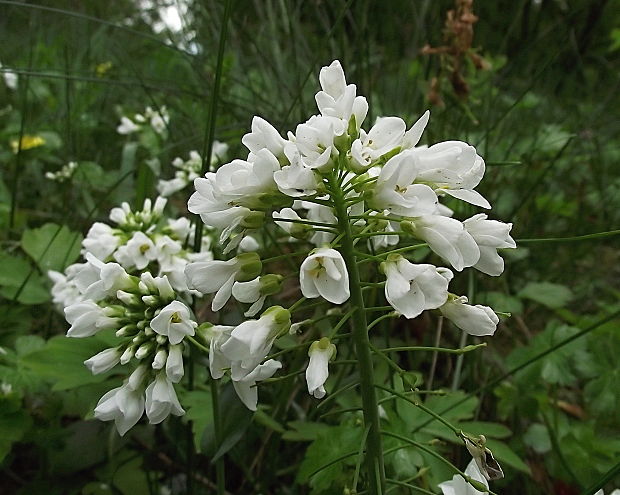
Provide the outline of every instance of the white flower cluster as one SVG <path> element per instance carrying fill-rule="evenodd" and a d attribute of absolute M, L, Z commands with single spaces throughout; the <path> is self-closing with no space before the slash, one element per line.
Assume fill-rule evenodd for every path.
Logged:
<path fill-rule="evenodd" d="M 166 107 L 162 106 L 155 110 L 148 106 L 147 106 L 143 114 L 138 113 L 134 115 L 133 120 L 126 116 L 121 116 L 121 122 L 117 128 L 117 132 L 122 135 L 127 135 L 132 134 L 141 130 L 143 125 L 147 124 L 158 134 L 164 136 L 167 131 L 167 126 L 169 122 L 169 115 Z"/>
<path fill-rule="evenodd" d="M 321 90 L 315 97 L 320 112 L 288 134 L 286 139 L 263 118 L 254 117 L 250 132 L 241 139 L 250 152 L 245 160 L 237 159 L 194 181 L 196 191 L 188 202 L 189 211 L 200 215 L 206 225 L 221 230 L 220 242 L 229 242 L 227 251 L 232 250 L 249 231 L 264 228 L 269 216 L 289 236 L 287 240 L 303 239 L 316 246 L 301 264 L 299 279 L 302 294 L 307 298 L 322 298 L 334 304 L 344 304 L 350 297 L 350 277 L 338 242 L 343 220 L 336 203 L 345 204 L 347 219 L 354 235 L 367 233 L 375 251 L 399 244 L 402 238 L 417 239 L 458 271 L 471 266 L 488 275 L 499 276 L 505 265 L 497 249 L 517 247 L 510 235 L 512 225 L 489 219 L 486 214 L 477 214 L 463 222 L 452 217 L 452 211 L 438 201 L 443 197 L 454 198 L 487 209 L 492 207 L 476 189 L 483 176 L 486 165 L 473 146 L 459 141 L 447 141 L 428 146 L 417 146 L 430 117 L 427 111 L 408 131 L 404 121 L 397 117 L 380 117 L 367 132 L 362 127 L 368 108 L 365 98 L 356 94 L 356 85 L 347 84 L 340 62 L 336 61 L 320 71 Z M 415 318 L 424 311 L 437 309 L 457 326 L 473 336 L 494 335 L 499 319 L 490 307 L 469 304 L 466 297 L 452 294 L 447 290 L 454 273 L 449 269 L 428 264 L 414 264 L 400 253 L 386 254 L 380 268 L 385 277 L 385 298 L 395 310 L 407 318 Z M 235 256 L 229 260 L 189 264 L 186 270 L 189 285 L 206 294 L 215 293 L 211 309 L 219 311 L 240 284 L 241 267 L 252 267 L 253 285 L 259 286 L 261 267 L 259 254 Z M 328 360 L 335 353 L 329 341 L 321 340 L 311 346 L 308 387 L 311 394 L 322 398 Z M 259 300 L 257 291 L 253 298 L 236 298 L 244 303 Z M 225 359 L 234 362 L 237 357 L 228 352 Z"/>
<path fill-rule="evenodd" d="M 224 259 L 214 260 L 207 248 L 197 255 L 182 248 L 190 237 L 188 220 L 179 219 L 162 224 L 163 198 L 135 213 L 126 205 L 113 209 L 110 218 L 118 227 L 96 222 L 83 243 L 87 263 L 69 266 L 65 275 L 55 274 L 54 301 L 66 308 L 70 336 L 88 336 L 103 328 L 117 328 L 121 337 L 132 329 L 124 348 L 106 351 L 103 368 L 120 352 L 144 361 L 124 385 L 103 397 L 95 413 L 102 419 L 114 419 L 122 433 L 139 419 L 145 406 L 151 423 L 181 412 L 172 384 L 178 378 L 179 348 L 185 336 L 194 333 L 209 344 L 209 368 L 214 380 L 228 375 L 240 399 L 251 411 L 257 408 L 257 383 L 272 377 L 284 364 L 268 356 L 276 339 L 309 324 L 306 320 L 292 323 L 291 316 L 306 299 L 323 299 L 335 305 L 346 304 L 359 289 L 357 264 L 365 263 L 364 274 L 384 274 L 385 299 L 397 313 L 413 319 L 426 310 L 437 310 L 465 332 L 476 336 L 493 335 L 500 320 L 490 307 L 468 304 L 467 298 L 448 292 L 453 270 L 428 263 L 412 263 L 406 252 L 424 245 L 458 272 L 471 266 L 488 275 L 499 276 L 505 265 L 497 250 L 516 247 L 510 233 L 512 225 L 489 219 L 482 213 L 463 221 L 452 218 L 452 211 L 438 201 L 449 197 L 488 209 L 491 204 L 476 190 L 486 166 L 474 147 L 457 140 L 426 146 L 417 146 L 429 118 L 428 111 L 408 130 L 400 117 L 380 117 L 367 132 L 362 126 L 368 110 L 367 102 L 346 79 L 338 60 L 320 70 L 321 90 L 315 96 L 319 112 L 287 135 L 286 139 L 266 120 L 256 116 L 242 141 L 249 151 L 246 159 L 235 159 L 194 180 L 195 191 L 187 202 L 189 211 L 198 214 L 209 228 L 217 229 Z M 231 298 L 247 306 L 245 317 L 257 316 L 269 297 L 281 293 L 285 276 L 264 272 L 264 267 L 275 260 L 286 261 L 298 271 L 302 298 L 287 309 L 275 304 L 262 312 L 260 318 L 246 320 L 235 326 L 202 324 L 198 327 L 184 301 L 190 293 L 212 295 L 211 310 L 221 311 Z M 335 358 L 334 334 L 310 342 L 306 376 L 309 395 L 324 398 L 329 362 Z M 200 157 L 195 151 L 187 162 L 175 160 L 180 176 L 160 183 L 160 193 L 172 193 L 197 174 Z M 274 258 L 261 258 L 261 252 L 275 245 L 284 253 Z M 144 392 L 142 374 L 156 377 Z M 292 241 L 302 248 L 296 253 L 282 248 Z M 140 283 L 131 275 L 139 271 Z M 298 265 L 294 257 L 305 257 Z"/>
<path fill-rule="evenodd" d="M 158 180 L 157 189 L 161 196 L 167 197 L 183 189 L 199 177 L 202 167 L 202 156 L 194 150 L 189 152 L 189 159 L 186 161 L 178 157 L 173 160 L 172 164 L 177 170 L 173 179 L 167 180 Z M 214 140 L 212 151 L 211 160 L 212 164 L 220 163 L 226 156 L 228 149 L 228 145 Z"/>
<path fill-rule="evenodd" d="M 72 177 L 75 172 L 79 166 L 77 162 L 72 161 L 62 167 L 59 171 L 55 172 L 51 172 L 49 171 L 45 173 L 45 177 L 50 180 L 56 181 L 60 183 L 64 182 Z"/>
<path fill-rule="evenodd" d="M 183 246 L 190 245 L 194 238 L 190 222 L 187 218 L 166 219 L 162 216 L 167 199 L 158 197 L 153 205 L 150 199 L 146 199 L 142 210 L 134 212 L 127 203 L 112 209 L 109 218 L 116 226 L 101 222 L 94 222 L 82 243 L 82 253 L 87 261 L 69 266 L 63 274 L 53 271 L 48 274 L 54 283 L 52 290 L 53 301 L 60 310 L 72 303 L 90 297 L 84 294 L 78 281 L 81 273 L 92 271 L 94 264 L 109 261 L 113 261 L 132 274 L 148 269 L 159 277 L 166 276 L 174 290 L 184 297 L 198 293 L 188 288 L 184 271 L 190 261 L 202 261 L 212 259 L 212 254 L 209 249 L 210 237 L 204 236 L 202 252 L 194 253 Z"/>
<path fill-rule="evenodd" d="M 49 276 L 54 282 L 52 293 L 54 302 L 63 311 L 70 326 L 66 336 L 80 338 L 92 336 L 103 330 L 114 329 L 120 344 L 103 351 L 84 362 L 93 374 L 106 372 L 118 364 L 125 365 L 134 361 L 138 364 L 123 385 L 106 393 L 95 408 L 95 418 L 114 421 L 121 436 L 134 426 L 145 411 L 151 423 L 159 423 L 170 414 L 180 415 L 184 413 L 178 401 L 173 385 L 183 378 L 183 339 L 194 335 L 197 324 L 187 304 L 190 295 L 200 293 L 187 287 L 183 270 L 190 261 L 212 259 L 212 254 L 207 249 L 201 253 L 192 253 L 184 247 L 191 239 L 190 224 L 186 218 L 166 219 L 163 214 L 166 199 L 158 198 L 153 205 L 146 199 L 142 210 L 133 212 L 127 203 L 111 211 L 110 218 L 116 227 L 100 222 L 93 224 L 82 244 L 85 262 L 70 265 L 63 274 L 50 271 Z M 208 248 L 208 236 L 204 247 Z"/>

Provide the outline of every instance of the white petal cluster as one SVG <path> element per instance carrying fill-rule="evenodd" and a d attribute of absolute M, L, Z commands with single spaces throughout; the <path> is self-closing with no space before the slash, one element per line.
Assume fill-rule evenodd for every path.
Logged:
<path fill-rule="evenodd" d="M 258 320 L 248 320 L 235 327 L 229 326 L 214 326 L 209 329 L 210 339 L 209 361 L 211 374 L 214 379 L 218 379 L 225 375 L 225 370 L 230 370 L 230 376 L 237 394 L 244 404 L 251 410 L 256 410 L 258 397 L 256 383 L 271 377 L 283 365 L 278 361 L 271 359 L 264 362 L 276 338 L 281 335 L 288 333 L 291 325 L 290 314 L 285 308 L 275 306 L 266 310 Z"/>

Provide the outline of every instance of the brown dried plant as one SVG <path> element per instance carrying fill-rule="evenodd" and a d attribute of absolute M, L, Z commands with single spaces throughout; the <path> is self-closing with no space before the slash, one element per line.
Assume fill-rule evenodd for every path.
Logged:
<path fill-rule="evenodd" d="M 468 57 L 477 69 L 488 69 L 489 65 L 472 47 L 474 32 L 474 24 L 478 21 L 478 17 L 473 13 L 473 0 L 455 0 L 455 8 L 447 12 L 443 31 L 444 45 L 437 47 L 432 47 L 427 44 L 422 48 L 421 53 L 427 55 L 438 55 L 440 59 L 440 68 L 437 76 L 432 78 L 428 95 L 429 101 L 434 105 L 443 105 L 441 94 L 441 79 L 444 73 L 448 78 L 456 95 L 461 98 L 466 98 L 469 94 L 469 86 L 465 78 L 466 66 L 465 62 Z"/>

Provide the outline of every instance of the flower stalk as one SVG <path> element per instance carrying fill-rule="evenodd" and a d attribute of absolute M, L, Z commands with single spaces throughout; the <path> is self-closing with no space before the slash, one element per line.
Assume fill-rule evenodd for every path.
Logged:
<path fill-rule="evenodd" d="M 344 194 L 336 180 L 333 176 L 331 183 L 335 212 L 342 235 L 340 250 L 346 265 L 349 274 L 350 302 L 352 309 L 350 321 L 355 352 L 359 365 L 363 415 L 365 425 L 369 427 L 366 445 L 366 455 L 365 459 L 370 493 L 375 494 L 380 494 L 384 492 L 386 482 L 377 397 L 374 382 L 374 375 L 371 348 L 368 333 L 368 327 L 357 261 L 353 245 L 354 239 L 351 229 Z"/>

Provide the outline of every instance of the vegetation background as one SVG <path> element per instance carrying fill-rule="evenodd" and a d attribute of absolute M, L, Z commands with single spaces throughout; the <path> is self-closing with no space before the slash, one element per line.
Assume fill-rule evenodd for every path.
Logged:
<path fill-rule="evenodd" d="M 382 114 L 401 115 L 410 126 L 428 107 L 432 111 L 425 142 L 458 139 L 474 144 L 489 166 L 480 190 L 495 206 L 492 216 L 511 223 L 520 248 L 508 254 L 507 270 L 499 280 L 469 278 L 475 301 L 512 314 L 483 353 L 468 354 L 463 361 L 440 356 L 434 386 L 470 391 L 477 397 L 454 409 L 451 418 L 470 422 L 510 446 L 503 456 L 506 478 L 493 486 L 501 494 L 585 494 L 620 487 L 620 365 L 620 253 L 617 235 L 620 224 L 620 0 L 516 0 L 512 1 L 420 0 L 235 0 L 226 18 L 223 0 L 50 1 L 25 2 L 0 0 L 0 301 L 0 468 L 0 493 L 91 494 L 211 493 L 213 473 L 204 398 L 186 397 L 200 454 L 189 454 L 182 422 L 139 432 L 120 441 L 108 426 L 85 418 L 108 385 L 78 368 L 92 348 L 76 351 L 61 340 L 67 325 L 51 304 L 46 270 L 61 270 L 78 257 L 80 234 L 122 200 L 137 204 L 154 195 L 155 168 L 170 178 L 172 158 L 204 150 L 221 25 L 229 23 L 214 137 L 231 145 L 229 157 L 243 156 L 241 140 L 255 114 L 268 119 L 277 129 L 290 129 L 313 113 L 318 70 L 337 58 L 370 105 L 369 123 Z M 334 416 L 294 425 L 283 410 L 272 415 L 230 416 L 226 464 L 229 493 L 334 493 L 337 479 L 355 466 L 326 470 L 320 481 L 309 475 L 347 441 Z M 145 134 L 137 143 L 115 132 L 121 117 L 145 110 L 165 106 L 171 116 L 166 138 Z M 393 331 L 408 344 L 433 342 L 424 322 L 401 322 Z M 44 175 L 74 161 L 80 165 L 67 181 L 50 180 Z M 392 460 L 405 473 L 418 474 L 415 457 Z M 446 450 L 460 467 L 467 462 L 461 449 L 448 446 Z M 408 368 L 427 374 L 429 363 L 413 357 Z M 448 335 L 448 343 L 458 346 L 458 337 Z M 334 427 L 327 436 L 320 423 Z"/>

